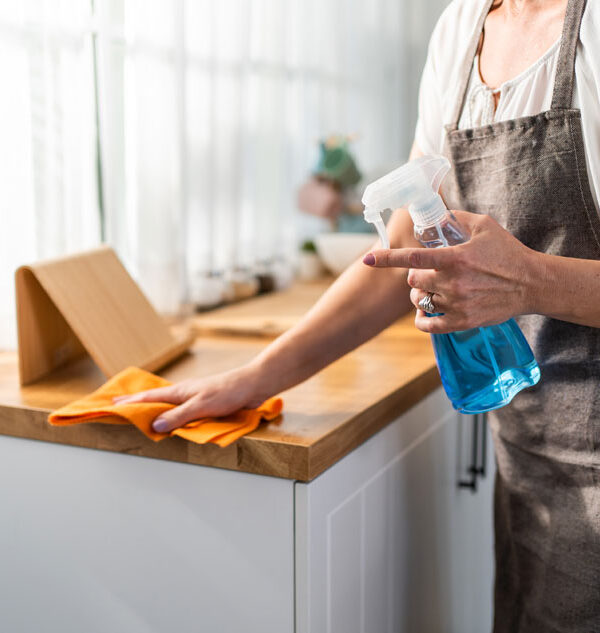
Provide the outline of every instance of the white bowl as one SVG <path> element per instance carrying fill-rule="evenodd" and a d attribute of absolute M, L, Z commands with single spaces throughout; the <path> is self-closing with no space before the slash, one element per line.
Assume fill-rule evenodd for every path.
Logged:
<path fill-rule="evenodd" d="M 317 251 L 324 264 L 331 273 L 338 275 L 360 257 L 373 248 L 377 238 L 375 234 L 365 233 L 323 233 L 316 236 L 314 240 Z"/>

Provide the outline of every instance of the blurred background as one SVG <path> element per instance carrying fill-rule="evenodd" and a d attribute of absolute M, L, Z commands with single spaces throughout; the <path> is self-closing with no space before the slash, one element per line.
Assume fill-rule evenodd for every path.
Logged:
<path fill-rule="evenodd" d="M 0 0 L 0 74 L 4 84 L 0 115 L 0 349 L 16 347 L 13 277 L 17 265 L 92 248 L 103 242 L 110 244 L 160 312 L 176 314 L 183 304 L 203 308 L 236 298 L 224 291 L 226 279 L 246 280 L 270 273 L 278 287 L 287 284 L 298 269 L 298 254 L 313 252 L 314 238 L 323 232 L 368 232 L 356 217 L 363 185 L 407 159 L 416 123 L 418 86 L 430 34 L 446 0 Z M 339 160 L 351 169 L 338 182 L 329 162 Z"/>

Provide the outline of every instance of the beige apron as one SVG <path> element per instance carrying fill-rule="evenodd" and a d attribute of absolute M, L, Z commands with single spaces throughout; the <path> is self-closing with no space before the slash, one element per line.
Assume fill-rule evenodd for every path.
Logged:
<path fill-rule="evenodd" d="M 581 326 L 535 314 L 516 318 L 531 346 L 542 371 L 539 384 L 518 394 L 510 405 L 490 415 L 498 468 L 495 493 L 496 567 L 494 633 L 600 632 L 600 329 Z M 600 259 L 600 220 L 592 198 L 586 170 L 580 112 L 572 108 L 576 49 L 586 0 L 568 0 L 551 108 L 548 112 L 470 129 L 458 129 L 458 122 L 482 28 L 492 0 L 487 1 L 466 56 L 461 76 L 460 98 L 447 131 L 445 151 L 453 167 L 441 190 L 449 207 L 490 215 L 528 247 L 548 254 L 587 259 Z"/>

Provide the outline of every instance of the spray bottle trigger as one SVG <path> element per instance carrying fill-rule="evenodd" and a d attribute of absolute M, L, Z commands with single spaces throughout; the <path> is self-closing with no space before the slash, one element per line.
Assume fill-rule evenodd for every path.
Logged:
<path fill-rule="evenodd" d="M 438 193 L 442 182 L 450 169 L 450 163 L 445 157 L 439 156 L 434 157 L 424 157 L 421 167 L 425 171 L 430 182 L 431 187 L 434 192 Z"/>

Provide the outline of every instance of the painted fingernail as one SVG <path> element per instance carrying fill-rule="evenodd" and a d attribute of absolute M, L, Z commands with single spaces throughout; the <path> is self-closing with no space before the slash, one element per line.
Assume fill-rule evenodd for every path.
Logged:
<path fill-rule="evenodd" d="M 163 418 L 157 418 L 153 423 L 152 427 L 154 431 L 159 432 L 159 433 L 168 431 L 168 420 L 167 420 Z"/>
<path fill-rule="evenodd" d="M 371 266 L 375 264 L 375 258 L 373 254 L 369 253 L 363 259 L 363 263 L 367 265 Z"/>

